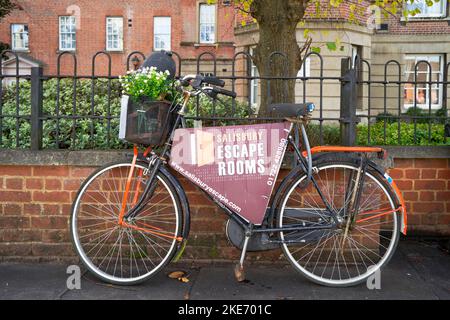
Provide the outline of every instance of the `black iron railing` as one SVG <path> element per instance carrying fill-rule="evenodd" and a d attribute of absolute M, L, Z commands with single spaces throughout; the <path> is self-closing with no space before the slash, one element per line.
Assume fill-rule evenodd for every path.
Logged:
<path fill-rule="evenodd" d="M 206 111 L 201 99 L 194 100 L 194 110 L 189 116 L 189 120 L 202 120 L 214 125 L 258 121 L 272 121 L 280 118 L 259 116 L 251 100 L 251 87 L 255 81 L 296 81 L 296 87 L 302 94 L 298 102 L 312 101 L 317 105 L 310 122 L 316 127 L 316 144 L 330 143 L 324 133 L 333 125 L 339 138 L 332 142 L 346 145 L 363 144 L 403 144 L 402 127 L 406 124 L 412 128 L 412 139 L 405 144 L 445 144 L 449 129 L 447 107 L 450 62 L 443 67 L 440 76 L 433 78 L 432 65 L 426 61 L 418 61 L 414 69 L 414 79 L 405 79 L 400 62 L 393 60 L 386 62 L 383 75 L 375 79 L 370 63 L 366 60 L 342 58 L 339 76 L 325 76 L 324 59 L 320 54 L 312 52 L 305 57 L 303 64 L 303 73 L 295 77 L 251 74 L 252 56 L 246 52 L 237 52 L 229 63 L 232 72 L 217 75 L 217 58 L 212 52 L 205 52 L 198 56 L 194 64 L 197 73 L 209 72 L 225 80 L 230 90 L 238 91 L 238 98 L 230 100 L 226 107 L 220 107 L 217 101 L 212 101 Z M 124 146 L 117 138 L 121 89 L 117 76 L 113 76 L 111 70 L 111 57 L 108 52 L 101 51 L 92 56 L 91 75 L 79 75 L 77 57 L 73 52 L 62 52 L 57 56 L 57 75 L 45 75 L 42 67 L 32 67 L 30 76 L 21 74 L 18 54 L 12 51 L 4 51 L 1 56 L 16 57 L 13 73 L 5 74 L 5 69 L 0 67 L 0 148 L 30 148 L 34 150 L 45 148 L 119 148 Z M 414 90 L 414 102 L 407 114 L 404 114 L 405 85 Z M 66 55 L 73 58 L 71 75 L 61 75 L 61 58 Z M 97 75 L 96 69 L 98 56 L 107 56 L 107 75 Z M 124 71 L 132 69 L 130 64 L 137 57 L 145 59 L 144 53 L 136 51 L 128 55 Z M 333 102 L 328 91 L 329 86 L 339 86 L 340 106 Z M 183 75 L 185 67 L 183 58 L 174 51 L 174 57 L 177 63 L 177 76 Z M 428 95 L 426 106 L 418 104 L 418 86 Z M 283 53 L 274 52 L 268 60 L 270 64 L 287 58 Z M 439 95 L 440 110 L 436 114 L 431 99 L 432 92 Z M 428 72 L 426 81 L 418 79 L 418 68 L 425 68 Z M 306 59 L 314 60 L 314 71 L 306 74 Z M 270 85 L 268 85 L 268 102 L 271 98 Z M 238 70 L 238 61 L 245 67 Z"/>

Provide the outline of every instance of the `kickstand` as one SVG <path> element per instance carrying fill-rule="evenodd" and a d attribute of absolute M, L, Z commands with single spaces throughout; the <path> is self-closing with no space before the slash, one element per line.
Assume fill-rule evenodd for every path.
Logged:
<path fill-rule="evenodd" d="M 250 229 L 246 230 L 245 235 L 244 243 L 239 263 L 235 265 L 234 271 L 236 279 L 239 282 L 243 282 L 245 279 L 244 261 L 245 259 L 248 243 L 250 238 L 252 234 L 251 230 L 251 226 Z"/>

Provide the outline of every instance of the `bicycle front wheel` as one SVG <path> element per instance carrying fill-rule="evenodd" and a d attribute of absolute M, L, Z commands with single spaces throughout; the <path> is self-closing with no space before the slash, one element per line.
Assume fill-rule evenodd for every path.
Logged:
<path fill-rule="evenodd" d="M 72 239 L 78 255 L 85 266 L 97 277 L 104 281 L 115 284 L 129 285 L 143 282 L 161 270 L 171 259 L 176 251 L 178 238 L 181 234 L 182 225 L 181 210 L 175 188 L 161 171 L 157 172 L 152 188 L 152 194 L 145 199 L 145 205 L 134 218 L 128 219 L 125 224 L 119 224 L 119 216 L 131 166 L 131 163 L 115 163 L 98 169 L 88 177 L 81 187 L 72 206 L 72 213 L 70 222 Z M 147 182 L 146 169 L 148 165 L 144 163 L 137 163 L 131 177 L 128 196 L 126 202 L 125 214 L 131 209 L 142 194 Z"/>
<path fill-rule="evenodd" d="M 306 189 L 302 183 L 307 177 L 301 173 L 289 186 L 282 200 L 277 223 L 279 227 L 306 226 L 304 231 L 280 232 L 280 238 L 285 255 L 294 267 L 309 279 L 319 284 L 337 287 L 355 285 L 364 281 L 388 262 L 397 246 L 400 230 L 400 215 L 396 198 L 383 176 L 373 170 L 366 171 L 360 193 L 359 206 L 353 211 L 349 208 L 356 198 L 352 195 L 358 190 L 354 187 L 357 180 L 359 167 L 356 161 L 350 158 L 344 159 L 339 157 L 334 160 L 317 165 L 314 176 L 317 185 L 309 183 Z M 341 222 L 333 227 L 333 215 Z"/>

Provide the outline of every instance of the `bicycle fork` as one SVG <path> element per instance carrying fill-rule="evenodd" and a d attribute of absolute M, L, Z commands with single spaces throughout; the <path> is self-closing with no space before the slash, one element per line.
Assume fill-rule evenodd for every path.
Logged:
<path fill-rule="evenodd" d="M 157 158 L 154 158 L 154 164 L 152 160 L 148 166 L 153 168 L 149 169 L 150 175 L 147 180 L 145 188 L 140 197 L 138 201 L 134 203 L 134 207 L 130 209 L 130 211 L 122 218 L 127 219 L 134 218 L 143 207 L 145 204 L 145 199 L 149 196 L 151 197 L 154 190 L 156 186 L 153 182 L 156 178 L 156 174 L 159 169 L 161 165 L 161 160 Z"/>

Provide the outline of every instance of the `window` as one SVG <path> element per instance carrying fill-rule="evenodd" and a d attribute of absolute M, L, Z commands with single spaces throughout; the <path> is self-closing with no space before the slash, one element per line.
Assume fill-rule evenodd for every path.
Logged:
<path fill-rule="evenodd" d="M 435 82 L 443 81 L 443 68 L 444 64 L 442 55 L 406 55 L 405 58 L 406 65 L 405 72 L 406 81 L 411 82 L 417 81 L 416 88 L 414 83 L 406 83 L 404 89 L 404 107 L 407 108 L 414 106 L 416 100 L 417 106 L 423 108 L 428 109 L 431 101 L 432 108 L 435 109 L 442 107 L 442 84 L 436 83 L 431 83 L 431 91 L 429 84 L 424 82 L 430 81 Z M 430 77 L 430 71 L 427 63 L 423 62 L 416 64 L 420 61 L 427 61 L 431 66 L 431 80 Z M 415 70 L 417 64 L 417 78 L 415 80 Z"/>
<path fill-rule="evenodd" d="M 123 51 L 123 17 L 108 17 L 106 21 L 106 50 L 111 51 Z"/>
<path fill-rule="evenodd" d="M 68 51 L 76 49 L 76 18 L 73 16 L 60 16 L 59 19 L 59 49 L 62 51 Z"/>
<path fill-rule="evenodd" d="M 254 79 L 250 81 L 250 97 L 249 95 L 251 105 L 255 107 L 257 105 L 258 101 L 258 87 L 259 79 Z M 253 77 L 259 77 L 259 73 L 257 68 L 252 59 L 251 63 L 250 76 Z M 249 50 L 249 54 L 253 57 L 254 53 L 254 48 L 250 48 Z"/>
<path fill-rule="evenodd" d="M 303 62 L 302 61 L 302 65 L 300 70 L 298 71 L 297 76 L 298 78 L 305 77 L 310 77 L 310 61 L 311 57 L 307 57 L 303 64 Z M 305 69 L 304 67 L 305 65 Z"/>
<path fill-rule="evenodd" d="M 200 4 L 199 17 L 199 37 L 200 43 L 215 43 L 216 21 L 216 5 Z"/>
<path fill-rule="evenodd" d="M 427 2 L 430 2 L 426 0 L 416 0 L 412 3 L 407 2 L 406 7 L 408 11 L 412 11 L 417 9 L 421 11 L 414 15 L 409 15 L 410 18 L 420 18 L 441 17 L 446 17 L 446 0 L 441 0 L 437 2 L 433 1 L 431 6 L 428 6 Z"/>
<path fill-rule="evenodd" d="M 154 17 L 154 50 L 171 50 L 171 17 Z"/>
<path fill-rule="evenodd" d="M 352 64 L 352 68 L 355 68 L 357 62 L 360 63 L 361 59 L 361 54 L 362 50 L 361 46 L 353 45 L 351 45 L 351 50 Z"/>
<path fill-rule="evenodd" d="M 29 39 L 28 26 L 24 24 L 12 24 L 11 27 L 11 48 L 14 50 L 28 50 L 29 48 Z"/>

